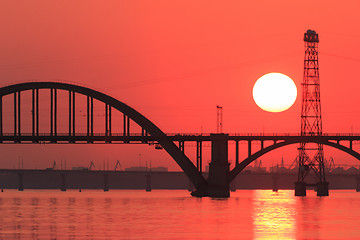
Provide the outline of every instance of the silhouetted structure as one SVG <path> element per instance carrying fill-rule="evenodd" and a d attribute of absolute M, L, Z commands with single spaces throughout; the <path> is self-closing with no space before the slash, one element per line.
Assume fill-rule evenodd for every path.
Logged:
<path fill-rule="evenodd" d="M 301 115 L 301 136 L 322 136 L 322 125 L 321 110 L 320 91 L 319 69 L 318 60 L 318 46 L 319 40 L 318 35 L 315 31 L 309 30 L 304 34 L 305 48 L 304 73 L 302 86 L 303 86 L 302 108 Z M 301 142 L 299 149 L 299 160 L 298 179 L 295 185 L 295 196 L 306 196 L 306 186 L 315 186 L 317 189 L 317 196 L 328 196 L 328 184 L 325 178 L 323 144 L 319 143 L 316 144 L 312 143 Z M 317 183 L 306 183 L 305 179 L 310 172 L 314 172 L 318 181 Z"/>
<path fill-rule="evenodd" d="M 85 143 L 91 144 L 95 143 L 112 144 L 148 144 L 154 146 L 158 145 L 170 155 L 182 169 L 195 188 L 194 196 L 228 197 L 230 193 L 229 185 L 244 168 L 263 155 L 271 151 L 288 145 L 302 143 L 313 143 L 327 145 L 343 151 L 360 160 L 360 154 L 352 149 L 352 142 L 360 140 L 360 134 L 350 134 L 314 135 L 284 134 L 259 135 L 253 134 L 166 134 L 162 131 L 148 119 L 131 107 L 103 93 L 81 86 L 57 82 L 28 82 L 0 88 L 0 143 L 19 143 L 66 143 L 70 144 Z M 211 158 L 210 169 L 208 178 L 202 174 L 202 154 L 203 142 L 211 142 Z M 96 101 L 104 106 L 103 113 L 104 126 L 103 131 L 97 130 L 95 135 L 93 126 L 94 110 L 93 103 Z M 196 158 L 193 163 L 185 154 L 185 142 L 196 143 Z M 235 152 L 235 167 L 230 169 L 228 158 L 228 143 L 233 141 L 236 145 Z M 42 117 L 40 122 L 39 99 L 44 100 L 44 104 L 49 104 L 50 115 L 47 111 L 40 116 L 48 116 L 49 119 Z M 77 109 L 82 107 L 85 111 L 84 116 L 87 121 L 80 121 L 87 126 L 79 130 L 79 119 L 76 115 Z M 67 171 L 61 175 L 61 189 L 65 191 L 71 183 Z M 240 161 L 239 142 L 247 142 L 248 154 Z M 107 191 L 111 176 L 104 175 L 101 179 L 105 191 Z M 23 103 L 30 103 L 31 117 L 27 118 L 21 118 L 21 114 L 25 112 L 27 105 Z M 114 123 L 119 123 L 122 129 L 119 133 L 115 133 L 111 130 Z M 65 132 L 59 132 L 59 124 L 60 120 L 65 121 Z M 112 119 L 113 110 L 121 112 L 120 119 Z M 12 120 L 15 128 L 3 127 L 3 122 L 8 123 Z M 3 111 L 3 104 L 13 107 L 13 111 Z M 66 97 L 68 101 L 58 101 L 59 93 Z M 19 190 L 23 189 L 22 182 L 22 175 L 19 175 Z M 47 101 L 43 96 L 39 97 L 43 92 L 50 97 Z M 23 125 L 31 126 L 28 130 L 24 130 Z M 253 145 L 260 142 L 260 151 L 257 145 L 254 149 Z M 155 181 L 151 172 L 151 185 Z M 85 95 L 77 101 L 78 95 Z M 38 132 L 41 123 L 42 133 Z M 59 114 L 66 117 L 58 119 Z M 44 126 L 49 127 L 47 132 Z M 83 168 L 80 172 L 84 173 Z"/>
<path fill-rule="evenodd" d="M 221 106 L 217 106 L 217 133 L 220 134 L 218 133 L 223 133 L 223 122 L 222 124 L 223 118 L 223 108 Z"/>

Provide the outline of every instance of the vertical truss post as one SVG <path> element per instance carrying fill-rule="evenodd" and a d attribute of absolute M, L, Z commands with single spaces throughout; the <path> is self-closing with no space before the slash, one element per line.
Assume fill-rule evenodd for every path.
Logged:
<path fill-rule="evenodd" d="M 87 119 L 87 137 L 89 137 L 90 133 L 90 98 L 91 97 L 87 96 L 87 115 L 86 113 Z"/>
<path fill-rule="evenodd" d="M 18 136 L 22 135 L 21 134 L 21 93 L 20 91 L 16 94 L 18 94 L 18 103 L 17 101 L 18 105 L 17 109 L 18 111 L 18 121 L 17 119 L 18 127 Z"/>
<path fill-rule="evenodd" d="M 107 138 L 108 134 L 108 130 L 109 132 L 108 125 L 108 105 L 109 104 L 105 103 L 105 135 Z"/>
<path fill-rule="evenodd" d="M 197 168 L 200 173 L 202 173 L 202 141 L 197 141 L 197 149 L 196 153 L 197 157 Z"/>
<path fill-rule="evenodd" d="M 14 95 L 14 136 L 17 136 L 17 92 L 15 92 Z"/>
<path fill-rule="evenodd" d="M 91 122 L 91 130 L 90 128 L 91 132 L 91 136 L 95 135 L 94 134 L 94 133 L 93 122 L 94 124 L 93 118 L 94 120 L 93 115 L 94 117 L 93 108 L 93 99 L 91 96 L 91 106 L 90 111 L 91 109 L 90 113 L 91 112 L 90 118 Z"/>
<path fill-rule="evenodd" d="M 126 123 L 127 119 L 127 117 L 124 113 L 123 116 L 123 135 L 126 136 L 127 134 L 127 121 Z"/>
<path fill-rule="evenodd" d="M 127 135 L 130 136 L 130 119 L 127 115 Z"/>
<path fill-rule="evenodd" d="M 109 132 L 109 136 L 111 137 L 112 133 L 112 109 L 111 111 L 112 107 L 109 105 L 108 104 L 109 111 L 108 109 L 109 116 L 108 120 L 109 120 L 108 127 L 109 129 L 108 128 Z"/>
<path fill-rule="evenodd" d="M 69 91 L 69 126 L 69 137 L 73 136 L 74 137 L 75 135 L 75 92 L 70 90 Z M 74 138 L 72 141 L 71 139 L 70 142 L 74 142 Z"/>
<path fill-rule="evenodd" d="M 35 130 L 36 132 L 35 127 L 35 89 L 32 89 L 32 111 L 31 109 L 32 115 L 32 136 L 34 139 L 35 135 Z"/>
<path fill-rule="evenodd" d="M 35 102 L 36 106 L 35 110 L 36 114 L 36 136 L 39 137 L 39 89 L 36 89 L 35 92 Z"/>
<path fill-rule="evenodd" d="M 111 106 L 107 104 L 105 104 L 105 136 L 110 137 L 111 135 Z M 109 140 L 107 140 L 107 142 L 112 142 Z"/>
<path fill-rule="evenodd" d="M 57 89 L 54 89 L 54 135 L 57 136 Z"/>
<path fill-rule="evenodd" d="M 75 136 L 75 91 L 72 91 L 72 105 L 73 103 L 72 111 L 73 119 L 72 117 L 73 122 L 72 126 L 73 130 L 73 136 Z"/>
<path fill-rule="evenodd" d="M 127 115 L 123 114 L 123 135 L 126 136 L 130 136 L 130 119 Z M 130 141 L 126 140 L 124 141 L 127 143 Z"/>
<path fill-rule="evenodd" d="M 21 98 L 20 91 L 16 91 L 18 92 L 14 92 L 14 134 L 15 138 L 16 136 L 20 137 L 21 133 L 21 109 L 20 104 L 21 106 Z M 20 140 L 15 140 L 15 142 L 18 142 Z"/>
<path fill-rule="evenodd" d="M 53 90 L 51 87 L 50 92 L 50 136 L 53 137 L 54 123 L 54 101 Z"/>
<path fill-rule="evenodd" d="M 251 155 L 251 142 L 249 139 L 248 144 L 248 157 L 252 156 Z"/>
<path fill-rule="evenodd" d="M 3 135 L 3 115 L 2 104 L 3 106 L 2 101 L 2 96 L 0 96 L 0 137 L 4 136 Z M 0 141 L 1 143 L 2 141 L 2 140 Z"/>
<path fill-rule="evenodd" d="M 55 89 L 51 88 L 50 91 L 50 136 L 52 137 L 57 135 L 57 89 Z M 56 140 L 52 139 L 51 142 L 56 142 Z"/>
<path fill-rule="evenodd" d="M 72 110 L 72 105 L 71 101 L 72 102 L 71 92 L 70 90 L 68 91 L 69 95 L 69 105 L 68 109 L 69 113 L 68 111 L 69 123 L 69 137 L 71 137 L 71 134 L 72 130 L 71 132 L 72 120 L 72 113 L 71 108 Z"/>
<path fill-rule="evenodd" d="M 235 144 L 236 149 L 234 150 L 236 150 L 235 153 L 236 151 L 235 156 L 235 166 L 238 166 L 239 164 L 239 141 L 237 140 L 236 139 Z"/>
<path fill-rule="evenodd" d="M 39 101 L 38 93 L 38 89 L 32 89 L 32 107 L 31 111 L 32 115 L 32 132 L 33 142 L 38 142 L 36 141 L 35 140 L 35 136 L 39 136 L 39 113 L 38 109 L 39 105 L 38 103 Z"/>

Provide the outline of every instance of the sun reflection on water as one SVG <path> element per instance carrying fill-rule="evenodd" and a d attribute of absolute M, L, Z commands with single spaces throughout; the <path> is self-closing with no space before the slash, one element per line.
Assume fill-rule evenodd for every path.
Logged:
<path fill-rule="evenodd" d="M 262 190 L 259 190 L 254 192 L 253 211 L 254 239 L 296 239 L 296 216 L 295 207 L 296 201 L 294 196 L 293 191 L 287 191 L 273 192 L 270 190 L 266 191 Z"/>

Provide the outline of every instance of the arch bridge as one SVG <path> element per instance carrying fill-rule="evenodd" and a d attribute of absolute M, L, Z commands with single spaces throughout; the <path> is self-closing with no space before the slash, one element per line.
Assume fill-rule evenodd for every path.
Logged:
<path fill-rule="evenodd" d="M 58 82 L 27 82 L 0 88 L 0 143 L 72 143 L 88 143 L 155 144 L 159 148 L 163 148 L 175 161 L 188 177 L 196 189 L 191 195 L 198 196 L 229 197 L 229 185 L 244 168 L 259 157 L 271 151 L 285 146 L 302 142 L 319 143 L 333 147 L 345 152 L 360 160 L 360 154 L 353 149 L 353 141 L 360 141 L 360 135 L 348 134 L 334 134 L 318 136 L 281 135 L 221 134 L 165 134 L 154 124 L 140 113 L 124 103 L 104 93 L 82 86 Z M 202 154 L 203 142 L 211 142 L 211 159 L 209 175 L 205 180 L 202 171 Z M 185 142 L 196 142 L 196 165 L 184 154 Z M 235 166 L 231 171 L 229 168 L 228 153 L 228 142 L 235 142 Z M 248 156 L 240 163 L 239 145 L 243 141 L 248 143 Z M 252 152 L 252 146 L 253 142 L 260 142 L 261 146 L 260 151 Z M 114 120 L 114 111 L 121 119 Z M 94 122 L 95 117 L 99 124 L 98 117 L 101 119 L 99 125 Z M 113 133 L 116 126 L 117 132 Z"/>

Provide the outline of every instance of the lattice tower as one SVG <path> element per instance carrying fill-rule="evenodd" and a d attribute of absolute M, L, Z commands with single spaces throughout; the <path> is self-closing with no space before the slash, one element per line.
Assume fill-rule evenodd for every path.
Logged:
<path fill-rule="evenodd" d="M 321 113 L 320 90 L 318 55 L 318 46 L 319 40 L 318 35 L 315 31 L 309 30 L 304 34 L 305 50 L 304 71 L 302 87 L 303 89 L 302 103 L 301 120 L 301 136 L 317 136 L 322 135 L 322 122 Z M 320 182 L 325 182 L 324 159 L 323 144 L 301 143 L 299 150 L 299 163 L 298 182 L 303 182 L 308 174 L 312 171 L 314 172 Z"/>

